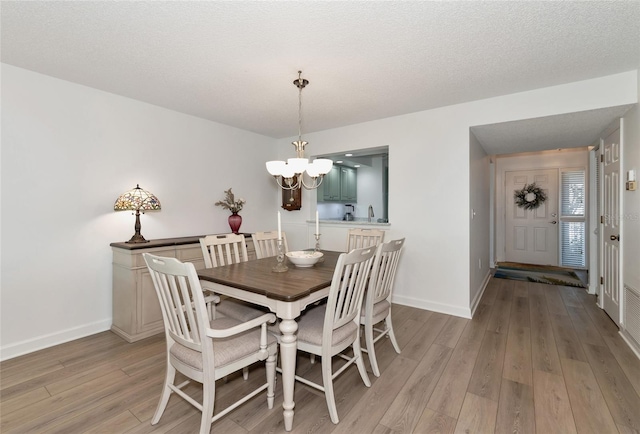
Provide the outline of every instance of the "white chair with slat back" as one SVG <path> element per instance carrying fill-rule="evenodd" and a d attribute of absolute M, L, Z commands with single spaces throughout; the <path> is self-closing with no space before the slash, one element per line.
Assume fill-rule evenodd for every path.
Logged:
<path fill-rule="evenodd" d="M 220 235 L 209 235 L 199 240 L 202 250 L 206 268 L 213 268 L 248 261 L 248 256 L 246 248 L 246 243 L 244 235 L 238 234 L 224 234 Z M 212 318 L 220 315 L 240 321 L 245 322 L 259 317 L 266 313 L 266 309 L 261 309 L 247 302 L 231 298 L 223 298 L 221 301 L 213 306 L 211 314 Z M 248 368 L 243 371 L 245 381 L 248 377 Z"/>
<path fill-rule="evenodd" d="M 202 250 L 206 268 L 210 268 L 242 262 L 246 262 L 248 258 L 246 247 L 246 243 L 244 235 L 238 234 L 222 234 L 220 235 L 209 235 L 199 240 Z"/>
<path fill-rule="evenodd" d="M 243 262 L 248 260 L 245 237 L 239 234 L 223 234 L 221 235 L 210 235 L 200 239 L 200 243 L 202 250 L 206 268 L 211 268 Z M 220 314 L 241 321 L 246 321 L 260 316 L 266 312 L 249 303 L 242 301 L 229 298 L 226 298 L 215 306 L 215 315 Z"/>
<path fill-rule="evenodd" d="M 166 258 L 144 253 L 143 257 L 147 265 L 161 306 L 166 335 L 167 369 L 161 397 L 151 423 L 155 425 L 160 421 L 172 393 L 177 394 L 202 412 L 199 433 L 210 433 L 212 423 L 266 389 L 268 409 L 273 407 L 277 349 L 277 340 L 267 333 L 266 323 L 275 321 L 275 316 L 270 312 L 248 322 L 242 322 L 228 318 L 210 320 L 207 310 L 202 289 L 194 265 L 190 263 L 183 263 L 174 258 Z M 216 380 L 260 361 L 266 361 L 266 382 L 234 403 L 214 415 Z M 182 389 L 193 380 L 203 385 L 203 396 L 201 404 Z M 187 381 L 175 385 L 176 371 L 187 377 Z"/>
<path fill-rule="evenodd" d="M 347 253 L 357 248 L 362 248 L 371 246 L 375 247 L 383 242 L 384 236 L 385 235 L 384 231 L 377 229 L 367 229 L 356 228 L 348 230 L 347 245 Z M 310 353 L 310 360 L 312 364 L 315 363 L 315 355 Z"/>
<path fill-rule="evenodd" d="M 356 228 L 348 230 L 347 252 L 357 248 L 360 248 L 372 246 L 376 246 L 383 242 L 385 233 L 384 231 L 377 229 L 365 229 Z"/>
<path fill-rule="evenodd" d="M 331 419 L 334 424 L 339 423 L 333 388 L 333 380 L 353 363 L 357 365 L 361 378 L 368 388 L 371 384 L 363 361 L 360 344 L 360 321 L 363 297 L 375 252 L 374 246 L 341 254 L 336 265 L 328 298 L 327 303 L 313 308 L 308 308 L 301 317 L 298 324 L 298 349 L 321 357 L 323 383 L 320 385 L 298 376 L 294 377 L 299 381 L 324 392 Z M 337 355 L 348 361 L 334 373 L 332 369 L 332 358 Z M 340 353 L 349 347 L 353 347 L 353 357 L 348 357 Z"/>
<path fill-rule="evenodd" d="M 258 259 L 269 257 L 277 256 L 278 252 L 278 235 L 277 231 L 270 231 L 268 232 L 257 232 L 252 234 L 252 238 L 256 253 Z M 289 251 L 285 232 L 281 232 L 283 244 L 283 253 L 287 253 Z"/>
<path fill-rule="evenodd" d="M 380 371 L 377 362 L 374 344 L 383 337 L 388 335 L 396 352 L 400 354 L 400 349 L 394 334 L 391 316 L 391 298 L 394 286 L 396 271 L 405 239 L 403 238 L 380 244 L 377 248 L 373 264 L 360 321 L 365 330 L 366 349 L 361 350 L 368 353 L 373 372 L 376 377 L 380 377 Z M 373 327 L 384 321 L 384 328 L 380 329 Z"/>

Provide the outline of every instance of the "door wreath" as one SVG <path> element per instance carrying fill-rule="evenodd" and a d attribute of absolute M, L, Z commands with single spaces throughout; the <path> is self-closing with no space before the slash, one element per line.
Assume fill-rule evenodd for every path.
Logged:
<path fill-rule="evenodd" d="M 520 190 L 516 190 L 514 193 L 514 197 L 516 205 L 521 208 L 528 210 L 537 209 L 540 205 L 546 201 L 547 197 L 546 193 L 539 187 L 534 183 L 526 185 Z"/>

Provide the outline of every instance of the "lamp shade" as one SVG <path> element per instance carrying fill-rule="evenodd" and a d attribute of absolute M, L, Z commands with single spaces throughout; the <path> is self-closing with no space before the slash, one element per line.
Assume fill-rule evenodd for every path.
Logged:
<path fill-rule="evenodd" d="M 114 211 L 136 211 L 138 210 L 143 211 L 159 210 L 161 209 L 161 205 L 157 197 L 151 193 L 141 188 L 137 185 L 135 188 L 120 195 L 117 199 L 114 205 Z"/>
<path fill-rule="evenodd" d="M 333 161 L 329 159 L 315 159 L 312 163 L 318 167 L 317 171 L 321 174 L 326 174 L 331 170 L 333 165 Z"/>
<path fill-rule="evenodd" d="M 273 176 L 280 176 L 283 170 L 284 170 L 285 162 L 283 161 L 268 161 L 270 162 L 266 162 L 266 167 L 269 173 Z"/>
<path fill-rule="evenodd" d="M 287 165 L 291 167 L 291 168 L 296 174 L 301 173 L 305 171 L 309 163 L 308 159 L 306 158 L 289 158 L 287 161 Z"/>

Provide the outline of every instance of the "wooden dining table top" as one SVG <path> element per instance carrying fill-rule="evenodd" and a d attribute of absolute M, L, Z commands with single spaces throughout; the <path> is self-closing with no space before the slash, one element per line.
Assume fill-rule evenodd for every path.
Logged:
<path fill-rule="evenodd" d="M 292 302 L 301 299 L 314 292 L 330 286 L 338 258 L 342 252 L 323 251 L 324 262 L 320 262 L 309 268 L 298 268 L 285 257 L 285 263 L 289 269 L 285 272 L 275 272 L 271 270 L 277 263 L 276 257 L 270 257 L 214 268 L 202 269 L 197 272 L 198 276 L 201 280 L 208 281 L 236 288 L 263 295 L 269 298 L 282 301 Z"/>

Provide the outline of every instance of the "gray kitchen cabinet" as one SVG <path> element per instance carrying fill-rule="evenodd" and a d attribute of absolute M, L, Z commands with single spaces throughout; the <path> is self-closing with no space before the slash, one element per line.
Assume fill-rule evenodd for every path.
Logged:
<path fill-rule="evenodd" d="M 341 185 L 341 176 L 340 167 L 334 165 L 329 173 L 327 173 L 324 177 L 321 187 L 318 192 L 318 199 L 322 201 L 340 201 Z"/>
<path fill-rule="evenodd" d="M 357 170 L 353 168 L 347 167 L 341 167 L 341 181 L 340 200 L 344 201 L 355 202 L 357 201 Z"/>
<path fill-rule="evenodd" d="M 329 173 L 325 176 L 321 185 L 318 189 L 317 196 L 319 202 L 353 202 L 357 201 L 357 169 L 349 167 L 334 165 Z"/>

